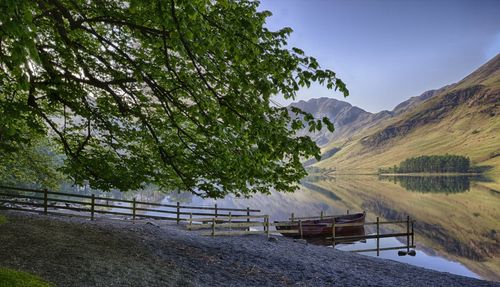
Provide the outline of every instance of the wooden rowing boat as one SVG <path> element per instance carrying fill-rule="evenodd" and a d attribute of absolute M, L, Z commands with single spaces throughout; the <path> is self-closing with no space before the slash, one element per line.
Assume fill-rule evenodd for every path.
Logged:
<path fill-rule="evenodd" d="M 300 232 L 294 233 L 281 233 L 285 236 L 294 237 L 301 237 L 300 228 L 302 231 L 302 237 L 313 237 L 332 236 L 332 224 L 334 219 L 336 224 L 344 224 L 365 223 L 366 212 L 362 213 L 357 213 L 326 217 L 322 219 L 301 220 L 300 223 L 296 220 L 292 221 L 274 221 L 279 225 L 275 226 L 278 231 L 293 230 L 297 230 Z M 358 226 L 339 226 L 335 228 L 335 236 L 345 236 L 364 235 L 364 225 Z"/>

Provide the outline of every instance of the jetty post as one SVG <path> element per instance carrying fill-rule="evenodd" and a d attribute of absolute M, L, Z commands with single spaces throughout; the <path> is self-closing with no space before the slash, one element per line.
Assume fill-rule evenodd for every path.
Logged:
<path fill-rule="evenodd" d="M 193 215 L 194 214 L 190 213 L 189 221 L 189 225 L 188 229 L 191 230 L 192 229 Z"/>
<path fill-rule="evenodd" d="M 267 238 L 271 237 L 270 236 L 270 220 L 269 215 L 266 215 L 267 231 Z"/>
<path fill-rule="evenodd" d="M 408 214 L 406 223 L 407 231 L 407 254 L 410 250 L 410 217 Z"/>
<path fill-rule="evenodd" d="M 176 211 L 177 215 L 176 221 L 178 225 L 180 221 L 180 202 L 177 202 L 177 207 L 176 205 L 177 210 L 176 208 L 177 212 Z"/>
<path fill-rule="evenodd" d="M 414 220 L 412 220 L 411 223 L 411 245 L 414 246 Z"/>
<path fill-rule="evenodd" d="M 133 219 L 135 222 L 136 216 L 136 198 L 135 197 L 133 198 L 132 207 Z"/>
<path fill-rule="evenodd" d="M 335 218 L 332 218 L 332 245 L 334 249 L 335 247 L 335 233 L 336 235 L 335 226 Z"/>
<path fill-rule="evenodd" d="M 215 236 L 215 227 L 216 221 L 214 217 L 212 220 L 212 234 L 210 235 Z"/>
<path fill-rule="evenodd" d="M 91 220 L 94 220 L 95 204 L 95 196 L 93 193 L 91 196 Z"/>
<path fill-rule="evenodd" d="M 44 214 L 47 215 L 48 211 L 47 213 L 48 203 L 48 190 L 46 189 L 43 190 L 44 194 Z"/>
<path fill-rule="evenodd" d="M 302 224 L 302 220 L 299 220 L 299 226 L 300 238 L 303 239 L 303 231 Z"/>
<path fill-rule="evenodd" d="M 247 205 L 247 223 L 250 223 L 250 209 Z M 250 227 L 249 228 L 248 226 L 247 231 L 250 231 Z"/>
<path fill-rule="evenodd" d="M 263 227 L 265 234 L 267 232 L 267 228 L 266 230 L 267 224 L 267 218 L 265 214 L 263 220 L 264 220 L 263 223 Z"/>
<path fill-rule="evenodd" d="M 376 244 L 377 252 L 377 256 L 379 256 L 380 252 L 380 228 L 379 230 L 380 224 L 379 217 L 377 217 L 376 220 Z"/>

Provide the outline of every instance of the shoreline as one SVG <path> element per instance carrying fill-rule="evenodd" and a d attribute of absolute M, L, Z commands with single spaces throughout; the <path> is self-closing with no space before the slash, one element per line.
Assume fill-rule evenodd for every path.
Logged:
<path fill-rule="evenodd" d="M 279 237 L 269 242 L 265 236 L 254 235 L 231 237 L 210 237 L 186 230 L 185 226 L 157 220 L 139 220 L 134 223 L 119 220 L 101 219 L 94 221 L 77 217 L 34 214 L 14 211 L 0 211 L 9 220 L 0 226 L 0 266 L 33 273 L 58 286 L 288 286 L 292 285 L 305 286 L 500 286 L 500 284 L 422 268 L 390 260 L 377 258 L 304 243 L 289 238 Z"/>
<path fill-rule="evenodd" d="M 484 175 L 481 173 L 381 173 L 376 175 L 385 176 L 433 176 L 479 176 Z"/>
<path fill-rule="evenodd" d="M 329 173 L 325 174 L 326 176 L 333 175 L 351 175 L 370 176 L 485 176 L 485 174 L 483 173 L 379 173 L 373 172 L 375 173 Z"/>

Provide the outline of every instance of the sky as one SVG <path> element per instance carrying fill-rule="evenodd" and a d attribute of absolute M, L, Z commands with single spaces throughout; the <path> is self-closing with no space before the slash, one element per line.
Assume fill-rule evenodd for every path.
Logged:
<path fill-rule="evenodd" d="M 321 97 L 332 97 L 349 102 L 370 112 L 393 109 L 399 103 L 413 96 L 417 96 L 428 90 L 435 89 L 457 82 L 472 72 L 500 52 L 500 0 L 300 0 L 261 0 L 260 10 L 270 10 L 273 14 L 266 23 L 267 27 L 273 30 L 288 26 L 294 30 L 288 41 L 289 46 L 302 48 L 308 55 L 317 58 L 322 68 L 332 69 L 346 83 L 351 95 L 345 99 L 340 95 L 319 85 L 300 91 L 296 100 L 304 100 Z M 291 102 L 279 99 L 280 104 L 287 104 Z"/>

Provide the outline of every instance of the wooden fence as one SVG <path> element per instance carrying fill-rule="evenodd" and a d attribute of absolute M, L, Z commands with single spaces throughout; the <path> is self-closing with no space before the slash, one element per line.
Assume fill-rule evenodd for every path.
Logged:
<path fill-rule="evenodd" d="M 97 214 L 105 214 L 124 217 L 133 219 L 148 218 L 166 220 L 174 220 L 178 223 L 181 221 L 192 220 L 197 217 L 212 217 L 216 219 L 230 215 L 233 217 L 252 217 L 256 213 L 260 213 L 260 210 L 252 209 L 248 207 L 245 209 L 218 207 L 216 203 L 214 206 L 195 206 L 181 205 L 180 201 L 175 204 L 164 204 L 132 200 L 116 199 L 91 195 L 83 195 L 25 188 L 0 186 L 0 203 L 3 203 L 0 208 L 7 209 L 56 214 L 69 214 L 63 211 L 78 212 L 74 215 L 86 216 L 94 220 Z"/>

